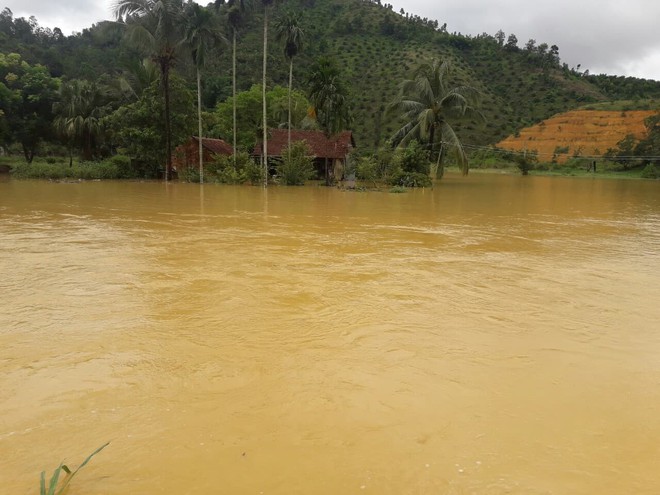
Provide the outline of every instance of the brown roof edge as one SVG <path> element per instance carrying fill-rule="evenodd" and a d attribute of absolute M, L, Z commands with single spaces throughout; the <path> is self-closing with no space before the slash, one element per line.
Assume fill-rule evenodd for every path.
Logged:
<path fill-rule="evenodd" d="M 232 146 L 224 140 L 215 138 L 202 138 L 202 146 L 208 150 L 212 152 L 217 154 L 232 155 L 234 151 Z M 199 137 L 193 135 L 192 138 L 195 141 L 199 142 Z"/>
<path fill-rule="evenodd" d="M 353 136 L 352 131 L 343 131 L 329 138 L 322 131 L 296 130 L 291 129 L 291 138 L 292 142 L 305 141 L 316 158 L 344 158 L 355 146 L 355 142 Z M 288 145 L 288 129 L 270 129 L 269 133 L 270 137 L 268 143 L 268 152 L 270 156 L 281 156 L 283 151 Z M 262 152 L 262 143 L 258 142 L 255 146 L 252 154 L 256 156 L 261 156 Z"/>

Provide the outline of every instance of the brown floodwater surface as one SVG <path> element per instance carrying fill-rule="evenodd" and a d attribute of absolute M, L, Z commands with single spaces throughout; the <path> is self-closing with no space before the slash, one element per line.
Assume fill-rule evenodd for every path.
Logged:
<path fill-rule="evenodd" d="M 70 495 L 201 494 L 660 494 L 660 182 L 476 175 L 465 178 L 450 175 L 433 189 L 396 194 L 385 192 L 347 192 L 325 187 L 269 188 L 126 182 L 54 183 L 4 180 L 0 189 L 0 494 L 38 494 L 39 473 L 64 461 L 75 466 L 105 441 L 112 441 L 72 482 Z"/>

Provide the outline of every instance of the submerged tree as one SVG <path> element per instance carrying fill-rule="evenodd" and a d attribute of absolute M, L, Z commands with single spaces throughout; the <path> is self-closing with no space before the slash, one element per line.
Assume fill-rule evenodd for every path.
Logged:
<path fill-rule="evenodd" d="M 394 145 L 405 146 L 414 139 L 427 146 L 435 160 L 435 173 L 442 177 L 444 171 L 443 160 L 447 146 L 454 149 L 457 162 L 463 174 L 467 175 L 469 168 L 468 160 L 462 145 L 451 124 L 455 121 L 470 118 L 484 120 L 483 115 L 472 106 L 478 101 L 480 94 L 475 88 L 468 86 L 449 87 L 446 80 L 450 70 L 450 64 L 436 59 L 430 64 L 425 64 L 417 70 L 413 79 L 403 81 L 400 86 L 399 96 L 390 106 L 390 110 L 399 110 L 407 122 L 395 134 L 392 139 Z"/>
<path fill-rule="evenodd" d="M 166 157 L 165 180 L 170 180 L 172 168 L 172 138 L 170 108 L 170 72 L 177 58 L 177 52 L 182 40 L 182 31 L 185 19 L 185 12 L 183 0 L 117 0 L 114 7 L 115 17 L 120 20 L 124 19 L 127 29 L 127 36 L 129 41 L 138 48 L 149 54 L 152 59 L 159 67 L 161 79 L 161 85 L 164 97 L 164 113 L 166 141 Z"/>

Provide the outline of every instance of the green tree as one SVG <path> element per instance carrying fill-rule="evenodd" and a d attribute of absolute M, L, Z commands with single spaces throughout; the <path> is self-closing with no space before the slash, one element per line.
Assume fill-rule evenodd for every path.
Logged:
<path fill-rule="evenodd" d="M 119 20 L 124 19 L 127 29 L 126 33 L 130 42 L 135 46 L 149 54 L 160 70 L 162 88 L 164 99 L 164 117 L 166 159 L 165 180 L 169 180 L 172 169 L 172 136 L 170 106 L 170 72 L 175 63 L 177 56 L 177 50 L 181 43 L 185 17 L 183 0 L 117 0 L 114 9 L 115 17 Z"/>
<path fill-rule="evenodd" d="M 30 65 L 17 54 L 0 54 L 0 114 L 2 138 L 6 145 L 16 142 L 20 143 L 27 163 L 31 163 L 42 140 L 50 138 L 53 134 L 53 117 L 52 108 L 57 96 L 59 80 L 51 77 L 46 67 L 39 65 Z"/>
<path fill-rule="evenodd" d="M 202 139 L 203 137 L 202 120 L 201 83 L 201 73 L 206 61 L 206 53 L 211 46 L 219 41 L 225 41 L 219 30 L 218 24 L 212 11 L 203 7 L 195 3 L 188 3 L 187 8 L 186 19 L 187 21 L 184 36 L 184 42 L 188 45 L 196 69 L 197 91 L 198 124 L 199 148 L 199 175 L 200 183 L 204 183 Z"/>
<path fill-rule="evenodd" d="M 66 138 L 70 148 L 74 143 L 79 145 L 82 150 L 82 157 L 85 161 L 93 159 L 103 133 L 103 121 L 108 109 L 108 98 L 109 92 L 108 88 L 95 82 L 80 80 L 74 80 L 63 83 L 60 88 L 59 98 L 53 107 L 56 116 L 54 122 L 55 127 L 59 134 Z M 72 165 L 72 157 L 70 152 L 70 165 Z"/>
<path fill-rule="evenodd" d="M 639 142 L 635 148 L 635 154 L 643 158 L 645 162 L 660 164 L 660 158 L 656 158 L 660 156 L 660 112 L 645 119 L 645 123 L 647 130 L 646 136 L 642 139 Z M 649 157 L 656 157 L 654 158 L 647 158 Z"/>
<path fill-rule="evenodd" d="M 284 52 L 285 56 L 289 61 L 289 76 L 288 119 L 288 149 L 291 150 L 291 95 L 293 83 L 293 63 L 294 57 L 298 55 L 303 46 L 304 32 L 301 26 L 301 14 L 293 11 L 287 11 L 277 20 L 276 27 L 278 40 L 284 42 Z"/>
<path fill-rule="evenodd" d="M 131 158 L 136 175 L 143 177 L 157 177 L 160 169 L 166 157 L 166 137 L 162 131 L 165 123 L 164 100 L 160 92 L 159 82 L 155 82 L 152 86 L 146 89 L 137 101 L 120 107 L 105 120 L 112 134 L 113 144 L 124 154 Z M 194 96 L 181 78 L 173 75 L 170 81 L 172 100 L 171 140 L 175 145 L 183 142 L 192 134 L 195 126 L 195 118 L 191 110 L 194 106 Z"/>
<path fill-rule="evenodd" d="M 395 145 L 406 147 L 411 140 L 415 139 L 425 146 L 436 158 L 435 173 L 441 177 L 444 171 L 442 162 L 446 146 L 452 147 L 455 151 L 456 160 L 464 176 L 468 173 L 469 167 L 468 160 L 461 143 L 449 121 L 471 118 L 483 119 L 482 115 L 472 105 L 478 100 L 479 92 L 471 86 L 448 87 L 446 79 L 450 71 L 449 62 L 442 62 L 436 59 L 432 63 L 421 66 L 417 71 L 413 79 L 403 81 L 400 86 L 399 96 L 390 106 L 390 110 L 399 110 L 406 122 L 395 134 L 392 139 Z"/>
<path fill-rule="evenodd" d="M 322 57 L 311 67 L 308 82 L 309 96 L 313 106 L 313 110 L 319 123 L 329 137 L 347 128 L 351 122 L 351 118 L 349 102 L 349 92 L 338 66 L 334 59 Z"/>
<path fill-rule="evenodd" d="M 233 125 L 233 110 L 235 106 L 238 110 L 237 133 L 238 149 L 251 151 L 261 134 L 262 126 L 262 91 L 260 85 L 253 85 L 250 90 L 238 93 L 236 99 L 230 98 L 218 104 L 214 112 L 216 123 L 211 131 L 214 136 L 227 136 L 231 134 Z M 266 92 L 267 112 L 271 123 L 269 127 L 280 126 L 288 117 L 287 109 L 288 93 L 287 89 L 281 86 L 277 86 Z M 295 90 L 292 93 L 292 123 L 294 127 L 301 126 L 307 115 L 307 109 L 311 105 L 302 92 Z"/>
<path fill-rule="evenodd" d="M 312 103 L 314 114 L 327 136 L 331 136 L 338 133 L 348 127 L 351 121 L 350 109 L 348 101 L 348 91 L 334 58 L 322 57 L 312 66 L 308 81 L 310 99 Z M 326 185 L 330 184 L 328 162 L 326 158 L 325 165 L 325 177 Z"/>

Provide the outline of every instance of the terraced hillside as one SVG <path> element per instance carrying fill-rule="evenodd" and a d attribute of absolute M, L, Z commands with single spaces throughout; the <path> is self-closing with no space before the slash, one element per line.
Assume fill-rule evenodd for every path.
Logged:
<path fill-rule="evenodd" d="M 589 110 L 575 110 L 559 114 L 530 127 L 525 128 L 498 143 L 496 147 L 517 151 L 537 151 L 540 161 L 555 161 L 561 164 L 573 156 L 601 156 L 609 149 L 615 149 L 618 143 L 628 135 L 632 135 L 638 140 L 646 135 L 645 119 L 657 112 L 649 110 L 617 111 Z"/>

